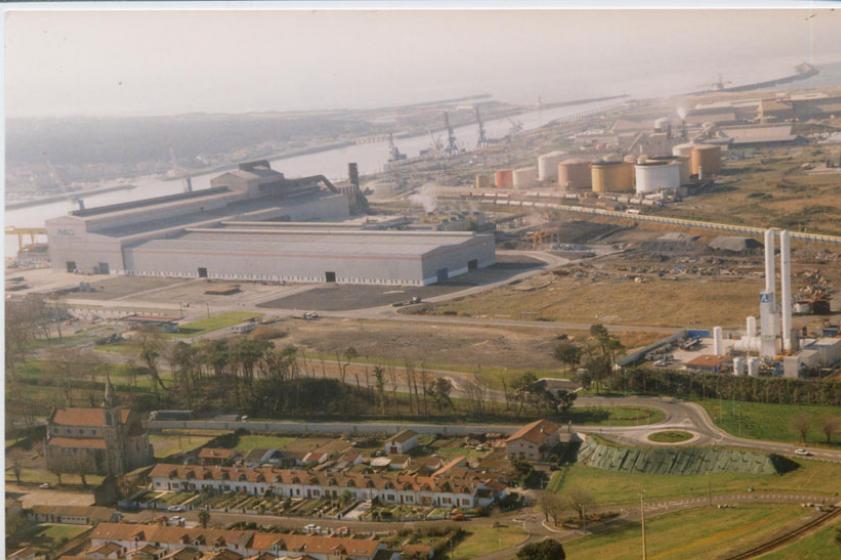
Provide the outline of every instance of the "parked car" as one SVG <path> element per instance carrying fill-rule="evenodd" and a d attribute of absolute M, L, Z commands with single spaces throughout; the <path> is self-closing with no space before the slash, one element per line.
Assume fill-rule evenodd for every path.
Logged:
<path fill-rule="evenodd" d="M 799 448 L 794 451 L 795 456 L 796 455 L 801 456 L 811 456 L 812 454 L 810 451 L 804 448 Z"/>
<path fill-rule="evenodd" d="M 167 511 L 172 512 L 182 512 L 186 511 L 186 508 L 182 505 L 172 505 L 167 508 Z"/>
<path fill-rule="evenodd" d="M 39 485 L 40 490 L 41 489 L 47 489 L 51 488 L 51 485 L 48 483 L 46 482 Z"/>
<path fill-rule="evenodd" d="M 319 318 L 319 317 L 318 313 L 314 312 L 305 312 L 303 315 L 303 319 L 308 320 L 314 320 Z"/>

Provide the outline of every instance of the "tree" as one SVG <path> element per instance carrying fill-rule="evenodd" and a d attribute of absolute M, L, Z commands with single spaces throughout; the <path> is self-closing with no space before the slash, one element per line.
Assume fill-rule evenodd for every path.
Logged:
<path fill-rule="evenodd" d="M 20 483 L 20 480 L 22 468 L 20 463 L 17 458 L 12 461 L 12 468 L 13 474 L 17 483 Z"/>
<path fill-rule="evenodd" d="M 821 429 L 826 439 L 826 443 L 830 445 L 831 441 L 832 435 L 841 428 L 841 418 L 830 415 L 825 415 L 820 420 Z"/>
<path fill-rule="evenodd" d="M 558 392 L 556 398 L 556 406 L 559 413 L 564 414 L 568 413 L 577 398 L 577 393 L 573 391 L 563 389 Z"/>
<path fill-rule="evenodd" d="M 567 506 L 578 514 L 581 527 L 583 531 L 586 531 L 586 515 L 590 508 L 595 505 L 595 501 L 592 495 L 580 488 L 570 488 L 563 496 L 563 500 Z"/>
<path fill-rule="evenodd" d="M 583 352 L 581 348 L 574 344 L 565 341 L 560 343 L 554 348 L 553 355 L 557 361 L 565 365 L 570 369 L 580 363 Z"/>
<path fill-rule="evenodd" d="M 209 523 L 211 515 L 209 511 L 205 507 L 199 511 L 198 518 L 200 524 L 203 529 L 206 529 Z"/>
<path fill-rule="evenodd" d="M 138 331 L 138 335 L 131 340 L 136 349 L 140 358 L 145 364 L 149 374 L 152 379 L 154 388 L 167 389 L 162 380 L 159 374 L 158 365 L 158 360 L 164 350 L 166 345 L 162 333 L 158 330 L 154 328 L 145 328 Z"/>
<path fill-rule="evenodd" d="M 800 437 L 801 443 L 805 444 L 809 433 L 810 432 L 812 420 L 810 415 L 804 412 L 802 412 L 795 415 L 792 419 L 792 426 L 799 435 Z"/>
<path fill-rule="evenodd" d="M 557 526 L 564 509 L 564 502 L 558 494 L 549 491 L 545 491 L 540 493 L 538 500 L 539 505 L 544 514 L 545 521 L 552 521 L 553 525 Z"/>
<path fill-rule="evenodd" d="M 454 408 L 450 395 L 453 389 L 453 383 L 447 378 L 438 376 L 432 384 L 430 390 L 436 406 L 440 412 L 441 411 Z"/>
<path fill-rule="evenodd" d="M 566 556 L 562 544 L 555 540 L 547 537 L 545 540 L 535 543 L 528 544 L 519 549 L 517 556 L 517 560 L 565 560 Z"/>

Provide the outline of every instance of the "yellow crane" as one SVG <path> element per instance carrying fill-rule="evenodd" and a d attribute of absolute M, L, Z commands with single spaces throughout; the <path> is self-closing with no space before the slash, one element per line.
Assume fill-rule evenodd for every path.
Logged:
<path fill-rule="evenodd" d="M 36 236 L 48 234 L 46 228 L 40 227 L 23 227 L 7 226 L 4 233 L 8 236 L 17 236 L 18 242 L 19 250 L 23 250 L 24 246 L 24 237 L 28 235 L 29 239 L 30 245 L 36 245 Z"/>

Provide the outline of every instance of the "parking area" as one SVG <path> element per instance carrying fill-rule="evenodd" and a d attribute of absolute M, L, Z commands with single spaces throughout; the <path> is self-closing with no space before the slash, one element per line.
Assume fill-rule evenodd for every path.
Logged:
<path fill-rule="evenodd" d="M 423 299 L 449 294 L 473 287 L 503 281 L 518 274 L 546 266 L 543 262 L 524 256 L 506 256 L 498 256 L 498 262 L 490 267 L 463 275 L 446 282 L 423 287 L 348 285 L 320 285 L 307 290 L 259 304 L 262 308 L 328 311 L 343 311 L 389 305 L 410 300 L 413 296 Z"/>

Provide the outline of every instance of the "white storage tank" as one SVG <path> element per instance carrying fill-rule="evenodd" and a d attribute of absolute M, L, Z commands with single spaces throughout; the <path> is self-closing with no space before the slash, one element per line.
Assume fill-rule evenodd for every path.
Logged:
<path fill-rule="evenodd" d="M 682 144 L 679 144 L 672 147 L 672 152 L 673 156 L 684 158 L 691 158 L 692 152 L 695 145 L 692 143 L 686 143 Z"/>
<path fill-rule="evenodd" d="M 513 170 L 513 187 L 516 189 L 521 189 L 533 187 L 537 182 L 538 173 L 536 167 L 527 167 Z"/>
<path fill-rule="evenodd" d="M 539 156 L 537 161 L 538 179 L 540 181 L 557 181 L 558 177 L 558 164 L 563 160 L 567 153 L 563 151 L 554 151 Z"/>
<path fill-rule="evenodd" d="M 759 374 L 759 370 L 760 362 L 759 358 L 755 357 L 749 357 L 747 360 L 747 372 L 749 376 L 753 377 L 757 377 Z"/>
<path fill-rule="evenodd" d="M 668 117 L 662 117 L 655 120 L 654 125 L 654 131 L 667 132 L 670 128 L 670 122 Z"/>
<path fill-rule="evenodd" d="M 733 374 L 738 376 L 745 375 L 747 370 L 747 366 L 745 358 L 741 357 L 735 357 L 733 360 Z"/>
<path fill-rule="evenodd" d="M 680 164 L 669 161 L 648 160 L 635 165 L 635 173 L 636 193 L 642 195 L 652 194 L 658 192 L 666 190 L 675 190 L 681 185 L 681 173 Z"/>

